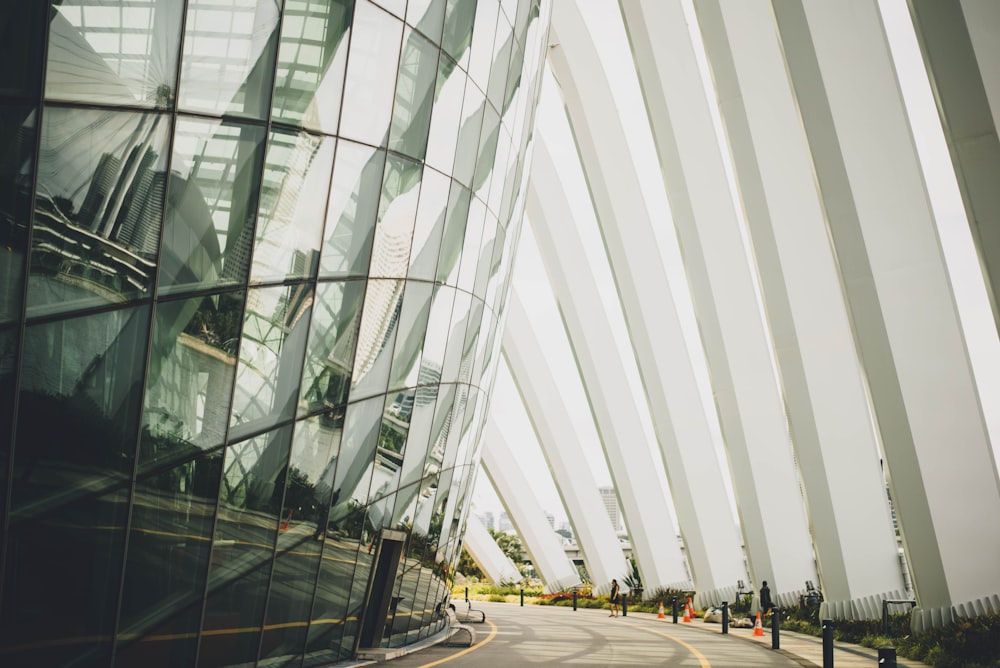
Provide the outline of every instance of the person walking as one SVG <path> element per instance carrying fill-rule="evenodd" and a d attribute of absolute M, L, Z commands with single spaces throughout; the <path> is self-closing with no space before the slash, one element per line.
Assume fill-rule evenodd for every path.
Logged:
<path fill-rule="evenodd" d="M 609 598 L 611 613 L 609 616 L 614 617 L 618 616 L 619 607 L 618 609 L 619 586 L 616 579 L 613 579 L 611 585 L 611 590 Z"/>
<path fill-rule="evenodd" d="M 762 582 L 762 587 L 760 591 L 760 597 L 759 602 L 761 613 L 765 615 L 771 611 L 772 609 L 776 607 L 771 598 L 770 589 L 766 580 Z"/>

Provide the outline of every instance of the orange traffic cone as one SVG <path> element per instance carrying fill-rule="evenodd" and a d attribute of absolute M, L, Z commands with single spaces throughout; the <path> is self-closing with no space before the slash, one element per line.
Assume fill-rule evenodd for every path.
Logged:
<path fill-rule="evenodd" d="M 762 625 L 760 612 L 758 611 L 754 628 L 752 636 L 758 636 L 762 637 L 765 635 L 763 629 Z"/>
<path fill-rule="evenodd" d="M 691 623 L 691 619 L 690 608 L 689 606 L 685 605 L 684 612 L 684 616 L 682 621 L 685 623 Z"/>
<path fill-rule="evenodd" d="M 657 618 L 659 619 L 663 619 L 665 618 L 665 614 L 663 604 L 660 600 Z"/>

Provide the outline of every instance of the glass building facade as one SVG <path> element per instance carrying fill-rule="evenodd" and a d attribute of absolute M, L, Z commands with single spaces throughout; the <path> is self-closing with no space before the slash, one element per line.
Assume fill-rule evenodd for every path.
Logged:
<path fill-rule="evenodd" d="M 527 0 L 57 0 L 4 3 L 0 11 L 0 321 L 0 666 L 315 666 L 351 658 L 361 647 L 400 646 L 437 633 L 459 551 L 499 349 L 500 325 L 523 208 L 524 176 L 547 26 L 547 2 Z"/>

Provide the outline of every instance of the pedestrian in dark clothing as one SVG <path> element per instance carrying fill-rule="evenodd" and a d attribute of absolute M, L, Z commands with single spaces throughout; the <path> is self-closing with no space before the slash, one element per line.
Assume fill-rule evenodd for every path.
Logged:
<path fill-rule="evenodd" d="M 616 579 L 613 579 L 611 584 L 610 601 L 611 617 L 618 617 L 618 608 L 619 586 Z"/>
<path fill-rule="evenodd" d="M 770 589 L 766 580 L 762 582 L 762 587 L 760 590 L 760 597 L 759 601 L 761 612 L 766 614 L 776 607 L 771 598 Z"/>

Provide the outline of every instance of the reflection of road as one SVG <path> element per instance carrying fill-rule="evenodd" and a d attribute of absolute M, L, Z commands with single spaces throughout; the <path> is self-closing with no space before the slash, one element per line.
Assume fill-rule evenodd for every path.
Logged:
<path fill-rule="evenodd" d="M 452 668 L 464 666 L 508 666 L 522 664 L 553 664 L 626 667 L 631 666 L 686 666 L 709 668 L 791 667 L 801 665 L 786 656 L 735 637 L 709 633 L 683 624 L 670 624 L 649 615 L 635 615 L 610 619 L 606 610 L 582 609 L 575 611 L 567 607 L 533 606 L 522 607 L 512 604 L 474 602 L 474 607 L 485 611 L 488 620 L 497 626 L 496 636 L 484 643 L 490 633 L 489 625 L 473 624 L 477 631 L 478 643 L 469 651 L 462 648 L 435 646 L 388 662 L 387 668 L 413 668 L 440 664 Z"/>

